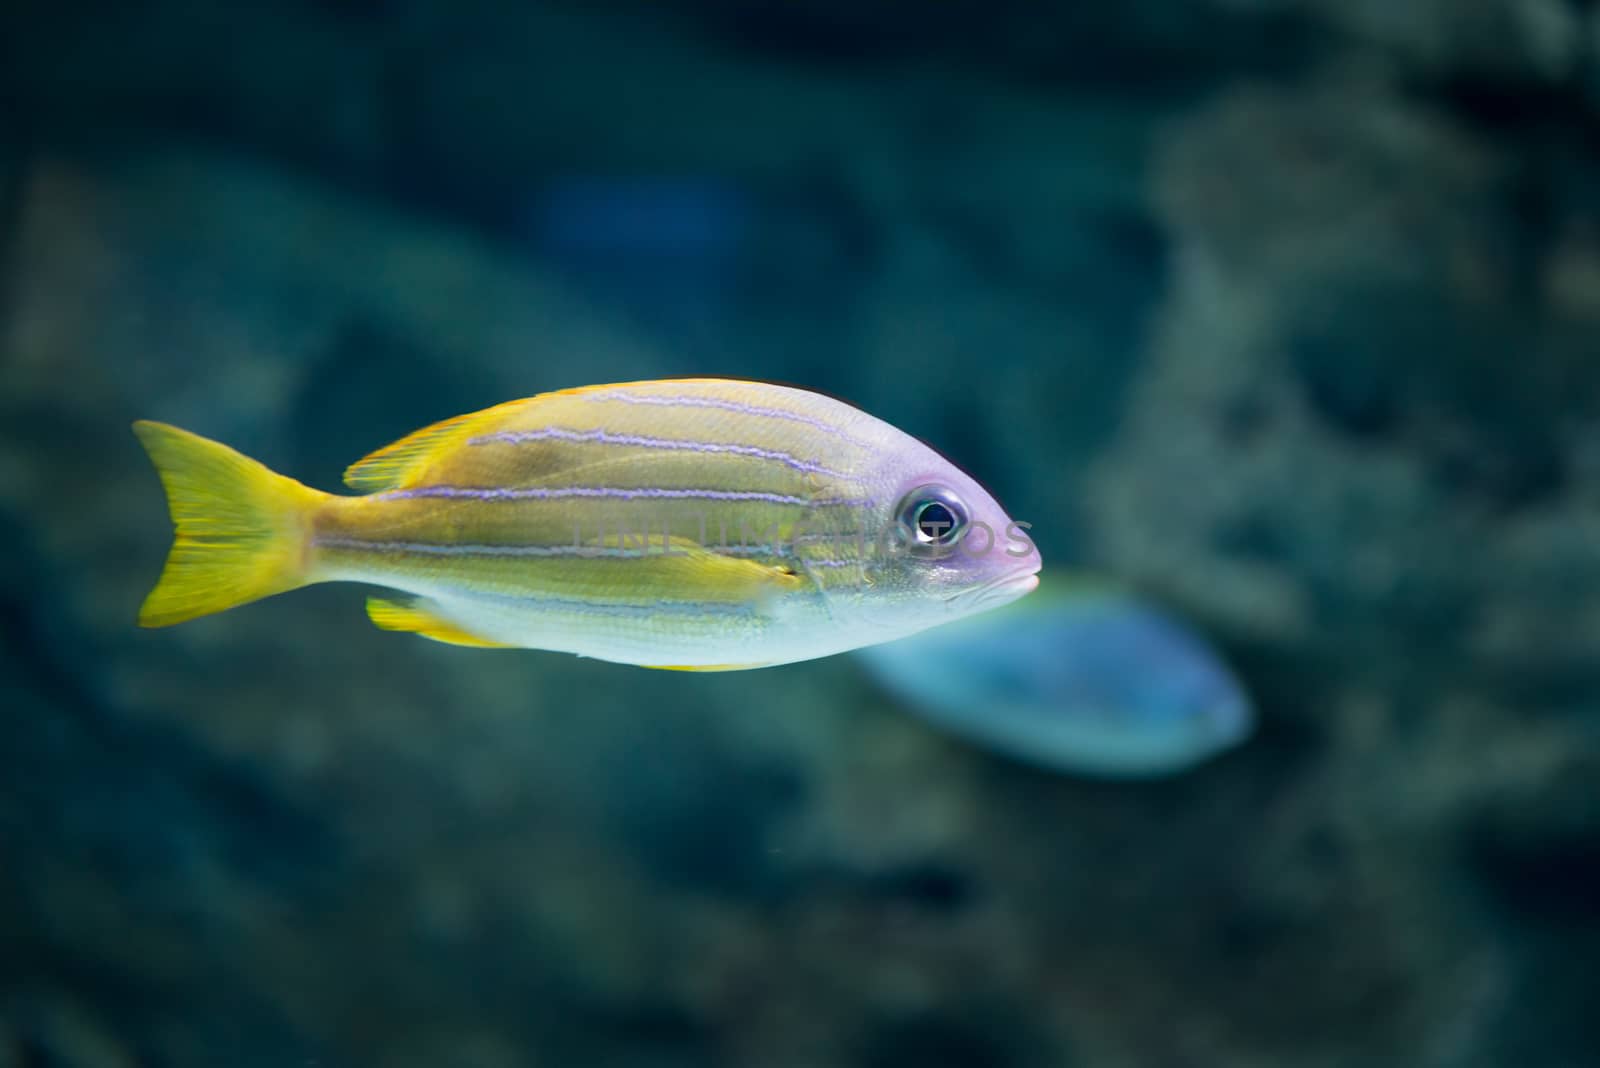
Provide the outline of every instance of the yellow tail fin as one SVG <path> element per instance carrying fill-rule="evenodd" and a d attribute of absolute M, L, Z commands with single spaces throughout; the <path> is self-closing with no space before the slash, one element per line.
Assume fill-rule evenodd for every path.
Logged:
<path fill-rule="evenodd" d="M 140 611 L 140 626 L 159 627 L 179 623 L 307 584 L 308 514 L 326 495 L 278 474 L 226 446 L 167 424 L 140 420 L 132 426 L 157 469 L 167 495 L 176 537 L 161 577 Z"/>

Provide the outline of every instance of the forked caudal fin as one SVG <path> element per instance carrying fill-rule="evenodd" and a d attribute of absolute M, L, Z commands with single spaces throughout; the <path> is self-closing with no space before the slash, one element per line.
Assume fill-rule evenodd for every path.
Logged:
<path fill-rule="evenodd" d="M 271 470 L 226 446 L 167 424 L 140 420 L 132 426 L 155 466 L 167 495 L 176 536 L 161 577 L 141 608 L 139 624 L 161 628 L 306 585 L 307 520 L 312 509 L 327 496 Z"/>

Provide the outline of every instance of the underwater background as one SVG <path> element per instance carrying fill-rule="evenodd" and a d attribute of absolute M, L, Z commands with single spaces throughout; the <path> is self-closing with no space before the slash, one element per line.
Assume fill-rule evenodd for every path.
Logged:
<path fill-rule="evenodd" d="M 1131 0 L 1117 4 L 972 3 L 329 0 L 11 2 L 0 22 L 0 1066 L 730 1066 L 855 1068 L 1600 1065 L 1595 969 L 1600 959 L 1600 4 L 1581 0 Z M 1047 587 L 1087 574 L 1133 587 L 1215 642 L 1253 698 L 1254 735 L 1192 770 L 1137 782 L 1072 776 L 982 748 L 915 718 L 851 656 L 731 675 L 651 672 L 550 653 L 467 651 L 374 630 L 355 586 L 322 586 L 168 631 L 134 626 L 171 536 L 158 483 L 127 425 L 151 417 L 195 429 L 322 489 L 363 454 L 433 420 L 548 389 L 690 374 L 787 381 L 845 399 L 935 446 L 1035 528 Z"/>

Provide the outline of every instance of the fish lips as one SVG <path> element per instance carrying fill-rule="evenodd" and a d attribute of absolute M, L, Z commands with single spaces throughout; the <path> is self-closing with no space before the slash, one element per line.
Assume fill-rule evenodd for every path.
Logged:
<path fill-rule="evenodd" d="M 949 599 L 948 604 L 952 611 L 959 614 L 968 614 L 1000 607 L 1033 591 L 1039 584 L 1038 567 L 1034 566 L 1005 573 L 981 585 L 961 592 Z"/>

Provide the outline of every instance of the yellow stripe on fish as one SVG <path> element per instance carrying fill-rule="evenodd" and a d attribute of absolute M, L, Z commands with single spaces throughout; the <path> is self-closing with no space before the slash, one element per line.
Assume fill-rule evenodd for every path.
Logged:
<path fill-rule="evenodd" d="M 426 427 L 350 466 L 345 482 L 366 495 L 346 498 L 309 489 L 211 441 L 160 423 L 134 424 L 167 488 L 177 537 L 166 570 L 140 615 L 144 626 L 170 625 L 314 582 L 357 581 L 391 587 L 411 599 L 376 599 L 368 609 L 377 625 L 463 645 L 552 649 L 634 664 L 710 669 L 785 663 L 888 640 L 1016 598 L 1033 587 L 1039 562 L 1030 540 L 976 483 L 914 438 L 842 402 L 792 387 L 724 379 L 685 379 L 584 387 L 514 401 Z"/>

